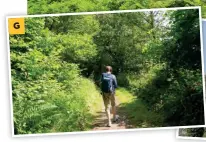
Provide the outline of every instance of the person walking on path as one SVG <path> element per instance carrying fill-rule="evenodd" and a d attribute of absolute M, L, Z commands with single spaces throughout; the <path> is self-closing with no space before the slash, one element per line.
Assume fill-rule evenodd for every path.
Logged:
<path fill-rule="evenodd" d="M 113 122 L 115 122 L 117 118 L 116 117 L 116 109 L 115 94 L 115 90 L 117 87 L 117 83 L 116 76 L 112 74 L 112 67 L 110 66 L 106 66 L 106 73 L 102 73 L 101 82 L 101 88 L 103 100 L 105 108 L 106 115 L 108 120 L 108 122 L 107 126 L 110 127 L 111 127 L 111 123 L 110 108 L 110 103 L 112 107 L 113 118 Z"/>

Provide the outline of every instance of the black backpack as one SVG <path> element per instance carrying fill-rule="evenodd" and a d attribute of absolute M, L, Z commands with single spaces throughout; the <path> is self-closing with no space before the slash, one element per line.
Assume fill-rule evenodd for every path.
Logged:
<path fill-rule="evenodd" d="M 113 92 L 113 75 L 108 73 L 103 73 L 102 76 L 101 82 L 102 80 L 101 88 L 102 92 L 106 93 L 110 93 Z"/>

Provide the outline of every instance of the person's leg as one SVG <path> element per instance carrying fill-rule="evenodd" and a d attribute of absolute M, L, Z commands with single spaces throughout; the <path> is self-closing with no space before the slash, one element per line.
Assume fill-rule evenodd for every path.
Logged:
<path fill-rule="evenodd" d="M 112 109 L 113 117 L 113 121 L 116 121 L 116 105 L 115 94 L 112 94 L 111 97 L 111 101 Z"/>
<path fill-rule="evenodd" d="M 108 122 L 108 126 L 111 126 L 111 122 L 110 109 L 110 98 L 109 94 L 105 93 L 104 92 L 103 97 L 105 109 L 106 114 Z"/>

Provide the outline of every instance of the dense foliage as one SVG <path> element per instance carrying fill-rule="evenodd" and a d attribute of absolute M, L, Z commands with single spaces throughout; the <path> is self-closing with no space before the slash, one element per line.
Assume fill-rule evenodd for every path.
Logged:
<path fill-rule="evenodd" d="M 130 13 L 65 16 L 30 18 L 26 18 L 26 34 L 10 36 L 11 66 L 15 134 L 58 132 L 87 130 L 91 128 L 94 116 L 95 109 L 99 109 L 100 101 L 100 94 L 98 90 L 99 79 L 105 65 L 112 65 L 114 73 L 117 77 L 119 85 L 132 93 L 137 97 L 136 101 L 140 102 L 145 106 L 144 110 L 148 110 L 147 114 L 150 112 L 158 117 L 162 115 L 161 124 L 152 121 L 159 126 L 168 126 L 199 125 L 204 124 L 203 93 L 202 86 L 201 55 L 199 21 L 199 13 L 198 9 L 190 10 L 168 11 L 155 11 Z M 131 113 L 135 116 L 139 114 L 138 109 L 134 109 Z M 152 123 L 148 128 L 154 126 Z"/>
<path fill-rule="evenodd" d="M 180 129 L 179 132 L 179 136 L 194 137 L 205 137 L 205 134 L 206 132 L 204 127 L 200 127 L 198 128 L 189 128 L 185 129 L 187 128 L 184 129 Z"/>
<path fill-rule="evenodd" d="M 77 64 L 73 62 L 67 62 L 62 59 L 68 57 L 67 53 L 72 53 L 68 50 L 73 50 L 73 60 L 89 61 L 95 54 L 95 47 L 91 40 L 90 36 L 83 35 L 79 35 L 73 40 L 75 35 L 68 35 L 56 34 L 52 32 L 46 27 L 45 21 L 49 19 L 41 18 L 26 18 L 26 35 L 16 35 L 10 37 L 11 51 L 11 65 L 13 97 L 14 118 L 15 132 L 16 134 L 35 133 L 62 131 L 79 131 L 86 130 L 91 124 L 92 120 L 92 116 L 91 116 L 96 108 L 91 106 L 96 106 L 100 97 L 99 93 L 94 84 L 91 80 L 87 79 L 80 75 L 80 70 Z M 86 47 L 80 51 L 76 50 L 74 52 L 74 48 L 81 48 L 82 46 Z M 86 53 L 91 49 L 92 49 L 90 54 Z M 75 39 L 78 44 L 75 45 Z"/>
<path fill-rule="evenodd" d="M 36 14 L 55 13 L 59 13 L 78 12 L 99 11 L 115 10 L 136 9 L 158 8 L 173 7 L 195 6 L 202 6 L 202 16 L 206 18 L 206 2 L 202 0 L 28 0 L 28 13 L 31 14 Z"/>

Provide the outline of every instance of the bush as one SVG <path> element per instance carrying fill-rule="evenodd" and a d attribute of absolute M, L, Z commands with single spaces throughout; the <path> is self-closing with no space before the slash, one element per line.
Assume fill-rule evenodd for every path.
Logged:
<path fill-rule="evenodd" d="M 71 79 L 67 82 L 62 83 L 55 80 L 46 79 L 42 80 L 23 82 L 15 82 L 14 80 L 15 88 L 13 92 L 14 111 L 15 134 L 43 133 L 54 132 L 82 131 L 87 129 L 91 127 L 91 123 L 93 120 L 93 114 L 98 107 L 93 107 L 98 105 L 100 99 L 100 95 L 94 84 L 90 80 L 83 78 L 77 77 L 72 80 Z M 78 83 L 74 85 L 68 83 L 70 83 L 74 81 Z"/>

